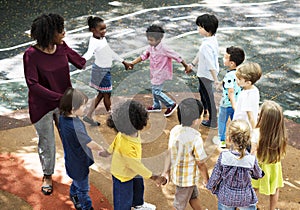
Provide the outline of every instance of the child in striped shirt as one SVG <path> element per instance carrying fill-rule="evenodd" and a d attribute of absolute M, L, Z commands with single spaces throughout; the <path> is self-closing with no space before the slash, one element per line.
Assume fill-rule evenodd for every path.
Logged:
<path fill-rule="evenodd" d="M 206 184 L 209 178 L 208 174 L 207 167 L 204 161 L 207 156 L 204 150 L 202 137 L 198 130 L 203 117 L 203 106 L 199 100 L 191 98 L 187 98 L 180 103 L 177 110 L 177 114 L 180 125 L 177 125 L 171 130 L 169 140 L 169 150 L 165 164 L 164 176 L 168 177 L 169 171 L 171 175 L 172 181 L 176 186 L 174 205 L 175 210 L 185 210 L 188 201 L 193 209 L 201 209 L 200 201 L 198 197 L 198 192 L 197 185 L 201 175 L 203 179 L 203 183 Z"/>

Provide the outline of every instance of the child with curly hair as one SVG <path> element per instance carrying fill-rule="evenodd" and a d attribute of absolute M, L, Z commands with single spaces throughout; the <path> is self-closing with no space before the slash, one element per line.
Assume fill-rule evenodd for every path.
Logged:
<path fill-rule="evenodd" d="M 185 72 L 190 72 L 191 68 L 182 58 L 178 53 L 171 49 L 165 44 L 162 41 L 165 31 L 161 26 L 153 24 L 147 28 L 146 33 L 149 45 L 150 45 L 144 53 L 131 62 L 134 65 L 147 59 L 151 60 L 150 61 L 150 76 L 151 84 L 153 99 L 153 105 L 147 108 L 148 112 L 161 112 L 161 103 L 165 105 L 167 109 L 164 114 L 165 117 L 169 117 L 176 110 L 178 105 L 170 98 L 163 92 L 163 88 L 165 80 L 172 80 L 173 74 L 172 59 L 182 64 L 185 69 Z"/>
<path fill-rule="evenodd" d="M 138 209 L 144 207 L 152 208 L 155 206 L 144 202 L 144 183 L 142 177 L 154 180 L 158 186 L 159 185 L 166 183 L 165 177 L 155 175 L 147 168 L 144 165 L 141 161 L 142 155 L 142 148 L 140 135 L 139 131 L 143 129 L 147 124 L 148 118 L 148 114 L 144 106 L 139 102 L 132 100 L 128 100 L 115 108 L 107 120 L 107 125 L 112 128 L 113 128 L 118 132 L 114 140 L 107 150 L 108 153 L 112 154 L 111 170 L 113 182 L 113 201 L 115 210 L 131 210 L 131 207 Z"/>

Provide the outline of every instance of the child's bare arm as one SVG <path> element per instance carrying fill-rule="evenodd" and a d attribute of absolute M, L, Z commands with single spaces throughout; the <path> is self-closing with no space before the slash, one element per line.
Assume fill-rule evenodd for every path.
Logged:
<path fill-rule="evenodd" d="M 214 80 L 215 85 L 217 86 L 221 83 L 218 81 L 216 70 L 212 69 L 210 69 L 211 74 Z"/>
<path fill-rule="evenodd" d="M 131 64 L 135 65 L 136 64 L 141 62 L 142 60 L 142 58 L 140 56 L 138 57 L 131 62 Z"/>
<path fill-rule="evenodd" d="M 105 149 L 97 143 L 94 141 L 92 141 L 87 144 L 87 145 L 90 149 L 94 150 L 98 150 L 99 151 L 98 154 L 103 157 L 106 157 L 110 155 L 110 153 L 108 153 L 106 149 Z"/>
<path fill-rule="evenodd" d="M 206 166 L 205 162 L 196 161 L 196 163 L 200 171 L 200 173 L 203 179 L 203 184 L 206 185 L 208 181 L 209 178 L 207 166 Z"/>
<path fill-rule="evenodd" d="M 254 115 L 253 117 L 253 112 L 251 111 L 247 111 L 247 113 L 248 119 L 253 130 L 256 126 L 255 123 Z"/>
<path fill-rule="evenodd" d="M 234 110 L 235 110 L 236 104 L 234 90 L 234 88 L 228 88 L 228 97 L 230 100 L 231 105 L 233 109 Z"/>
<path fill-rule="evenodd" d="M 163 176 L 167 179 L 167 183 L 169 180 L 169 176 L 171 164 L 171 155 L 170 150 L 168 150 L 166 156 L 164 167 L 164 169 L 162 175 Z"/>

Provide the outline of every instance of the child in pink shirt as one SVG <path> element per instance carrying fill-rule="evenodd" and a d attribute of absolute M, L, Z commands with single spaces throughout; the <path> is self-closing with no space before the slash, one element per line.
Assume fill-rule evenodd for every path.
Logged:
<path fill-rule="evenodd" d="M 132 62 L 133 66 L 134 65 L 149 58 L 150 62 L 150 76 L 152 89 L 153 99 L 153 105 L 147 108 L 147 112 L 161 112 L 161 102 L 167 107 L 167 109 L 164 115 L 166 117 L 170 116 L 177 108 L 178 105 L 171 99 L 167 95 L 162 92 L 164 81 L 168 80 L 172 80 L 173 73 L 172 60 L 173 59 L 182 64 L 185 68 L 186 72 L 190 71 L 190 66 L 186 64 L 179 54 L 169 48 L 163 43 L 161 41 L 164 35 L 164 31 L 162 27 L 157 25 L 152 25 L 146 29 L 146 34 L 149 45 L 150 45 L 146 51 Z"/>

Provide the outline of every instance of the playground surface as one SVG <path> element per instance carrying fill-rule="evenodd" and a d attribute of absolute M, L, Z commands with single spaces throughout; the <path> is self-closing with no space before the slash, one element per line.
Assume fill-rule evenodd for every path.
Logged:
<path fill-rule="evenodd" d="M 0 42 L 0 188 L 0 209 L 19 209 L 23 210 L 56 209 L 65 210 L 73 208 L 68 196 L 70 181 L 65 171 L 62 145 L 56 132 L 57 159 L 54 177 L 54 193 L 45 197 L 40 190 L 42 173 L 37 153 L 37 140 L 35 131 L 29 120 L 27 106 L 27 88 L 23 77 L 22 54 L 30 44 L 30 38 L 23 32 L 29 29 L 32 19 L 42 12 L 55 12 L 65 15 L 67 33 L 65 40 L 70 46 L 82 54 L 85 52 L 90 34 L 87 29 L 86 22 L 87 14 L 102 16 L 108 25 L 108 41 L 113 49 L 130 61 L 140 54 L 147 45 L 145 30 L 154 19 L 164 26 L 166 32 L 164 40 L 175 50 L 181 53 L 188 63 L 192 60 L 202 39 L 197 32 L 194 21 L 197 16 L 204 13 L 214 13 L 220 20 L 217 34 L 220 46 L 220 79 L 225 72 L 221 59 L 226 48 L 233 45 L 242 47 L 246 52 L 246 61 L 258 62 L 262 66 L 263 76 L 257 84 L 261 94 L 261 102 L 266 99 L 273 100 L 283 106 L 289 137 L 286 157 L 282 162 L 285 186 L 280 191 L 278 208 L 286 210 L 300 209 L 300 181 L 299 177 L 300 147 L 300 94 L 300 47 L 299 43 L 300 25 L 299 13 L 300 2 L 296 0 L 244 0 L 200 1 L 168 1 L 162 6 L 160 1 L 120 1 L 123 6 L 118 6 L 116 0 L 113 5 L 101 5 L 99 0 L 91 1 L 82 6 L 78 0 L 70 7 L 68 1 L 46 0 L 35 9 L 25 1 L 8 1 L 1 5 L 3 25 L 0 29 L 0 38 L 6 42 Z M 152 113 L 150 117 L 149 126 L 142 132 L 143 142 L 143 162 L 153 171 L 159 173 L 162 169 L 162 164 L 168 141 L 168 132 L 178 122 L 175 114 L 168 118 L 164 118 L 162 113 Z M 112 99 L 116 102 L 125 98 L 133 98 L 147 105 L 151 104 L 148 63 L 144 62 L 135 67 L 133 71 L 124 71 L 121 64 L 114 65 L 112 73 L 114 90 Z M 109 168 L 110 159 L 99 158 L 95 156 L 96 163 L 90 169 L 91 195 L 95 209 L 112 209 L 112 183 Z M 174 63 L 174 79 L 165 84 L 165 91 L 179 103 L 185 97 L 199 97 L 197 90 L 198 79 L 193 75 L 184 75 L 179 64 Z M 158 189 L 151 180 L 145 180 L 145 201 L 156 205 L 158 210 L 171 209 L 174 193 L 174 187 L 171 183 Z M 87 127 L 89 133 L 93 139 L 106 146 L 113 140 L 115 133 L 105 125 L 106 113 L 102 104 L 96 111 L 95 118 L 103 124 L 99 127 Z M 97 93 L 88 86 L 91 62 L 89 60 L 86 71 L 78 71 L 72 67 L 71 77 L 74 87 L 81 89 L 91 98 Z M 205 148 L 210 157 L 207 161 L 210 174 L 220 151 L 211 142 L 211 138 L 217 133 L 206 128 L 199 128 L 205 143 Z M 210 210 L 216 210 L 217 198 L 199 184 L 200 197 L 204 207 Z M 259 209 L 268 209 L 268 197 L 259 195 Z M 220 93 L 216 93 L 216 101 L 219 101 Z"/>

